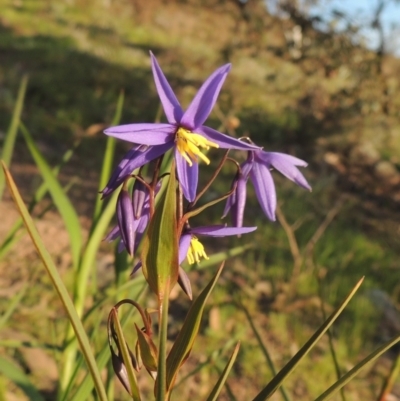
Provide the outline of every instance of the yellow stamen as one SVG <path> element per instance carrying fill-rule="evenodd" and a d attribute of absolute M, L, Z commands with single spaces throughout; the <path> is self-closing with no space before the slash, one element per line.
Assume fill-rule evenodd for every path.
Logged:
<path fill-rule="evenodd" d="M 177 131 L 175 140 L 178 151 L 191 167 L 193 165 L 192 161 L 198 162 L 198 158 L 202 159 L 206 164 L 210 164 L 210 160 L 201 152 L 199 148 L 202 148 L 207 150 L 211 147 L 218 148 L 219 145 L 206 139 L 206 138 L 199 134 L 194 133 L 184 128 L 180 127 Z"/>
<path fill-rule="evenodd" d="M 187 259 L 189 263 L 190 264 L 194 264 L 195 262 L 199 263 L 201 257 L 208 260 L 209 258 L 205 252 L 204 247 L 197 238 L 198 237 L 192 236 L 190 243 L 190 244 L 187 255 Z"/>

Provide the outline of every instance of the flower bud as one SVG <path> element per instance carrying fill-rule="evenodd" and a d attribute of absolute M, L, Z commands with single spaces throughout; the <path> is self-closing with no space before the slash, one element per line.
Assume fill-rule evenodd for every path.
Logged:
<path fill-rule="evenodd" d="M 133 254 L 135 238 L 135 234 L 134 219 L 133 208 L 131 200 L 127 190 L 123 187 L 119 195 L 116 208 L 117 210 L 117 217 L 118 225 L 121 237 L 124 243 L 126 249 L 128 253 L 132 256 Z"/>

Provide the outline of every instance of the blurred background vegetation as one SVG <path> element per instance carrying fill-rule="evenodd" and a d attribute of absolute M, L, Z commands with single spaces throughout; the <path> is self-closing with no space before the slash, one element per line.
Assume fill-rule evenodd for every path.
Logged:
<path fill-rule="evenodd" d="M 344 372 L 361 356 L 400 330 L 400 206 L 400 63 L 392 37 L 385 35 L 383 13 L 392 1 L 378 0 L 371 6 L 369 21 L 350 19 L 345 6 L 339 11 L 332 7 L 329 14 L 319 14 L 317 6 L 330 1 L 192 0 L 0 0 L 0 147 L 10 122 L 22 76 L 29 76 L 22 119 L 50 164 L 55 166 L 66 151 L 80 142 L 71 160 L 61 171 L 59 180 L 69 187 L 69 194 L 78 211 L 83 227 L 88 228 L 97 191 L 97 183 L 105 145 L 104 128 L 110 124 L 121 90 L 125 96 L 121 123 L 153 121 L 160 116 L 159 100 L 151 76 L 149 50 L 153 51 L 183 105 L 187 105 L 201 83 L 217 66 L 230 61 L 233 65 L 209 124 L 226 129 L 231 135 L 250 136 L 267 150 L 287 152 L 310 162 L 304 173 L 314 190 L 310 194 L 275 175 L 279 196 L 278 223 L 269 223 L 261 214 L 254 196 L 248 202 L 246 224 L 259 226 L 254 236 L 220 243 L 225 247 L 250 242 L 254 246 L 239 258 L 231 259 L 214 297 L 204 332 L 212 338 L 201 337 L 187 369 L 210 358 L 212 364 L 198 374 L 196 384 L 182 389 L 186 397 L 200 400 L 210 378 L 221 367 L 213 360 L 212 351 L 225 345 L 227 337 L 244 341 L 228 399 L 248 399 L 271 373 L 262 367 L 262 358 L 245 315 L 234 306 L 238 296 L 251 312 L 270 349 L 275 364 L 279 368 L 300 347 L 334 305 L 338 303 L 362 275 L 367 276 L 362 290 L 337 326 L 332 338 Z M 59 317 L 62 312 L 27 238 L 22 238 L 20 244 L 9 250 L 0 260 L 0 306 L 4 311 L 14 293 L 28 283 L 22 302 L 0 334 L 0 352 L 16 360 L 48 400 L 53 400 L 57 377 L 57 359 L 42 348 L 11 347 L 8 339 L 57 344 Z M 327 341 L 314 352 L 307 365 L 289 379 L 287 388 L 295 400 L 310 399 L 329 385 L 336 375 Z M 50 204 L 50 212 L 37 222 L 68 283 L 68 237 Z M 22 138 L 18 136 L 11 169 L 27 201 L 39 183 L 38 173 Z M 389 355 L 347 388 L 349 400 L 377 399 L 382 381 L 394 356 Z M 97 280 L 104 289 L 113 280 L 111 247 L 104 245 L 99 255 Z M 16 216 L 8 194 L 1 205 L 1 237 L 5 237 Z M 11 401 L 25 397 L 5 378 L 0 383 Z M 228 169 L 213 191 L 223 192 L 233 173 Z M 179 294 L 173 323 L 180 323 L 182 305 L 188 304 Z M 202 271 L 190 273 L 196 291 L 207 274 Z M 130 144 L 117 143 L 117 161 Z M 375 45 L 370 47 L 364 30 L 375 33 Z M 45 199 L 36 215 L 49 208 L 50 199 Z M 209 254 L 221 250 L 211 243 L 206 244 Z M 222 208 L 206 218 L 219 219 Z"/>

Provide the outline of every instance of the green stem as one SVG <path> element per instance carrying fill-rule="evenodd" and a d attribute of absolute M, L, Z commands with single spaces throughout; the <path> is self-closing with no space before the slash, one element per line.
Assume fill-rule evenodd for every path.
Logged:
<path fill-rule="evenodd" d="M 168 295 L 166 295 L 163 300 L 160 306 L 159 315 L 160 326 L 159 337 L 159 347 L 158 364 L 158 368 L 156 384 L 156 401 L 165 401 L 168 397 L 166 390 L 166 354 L 167 356 L 166 347 L 167 339 L 168 321 L 168 317 L 169 299 Z M 169 295 L 169 288 L 168 287 L 164 293 Z"/>

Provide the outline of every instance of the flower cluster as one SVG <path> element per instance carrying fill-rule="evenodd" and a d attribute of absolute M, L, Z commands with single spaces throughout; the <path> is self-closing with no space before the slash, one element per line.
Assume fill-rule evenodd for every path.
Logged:
<path fill-rule="evenodd" d="M 306 180 L 297 167 L 308 166 L 304 161 L 289 155 L 265 151 L 249 140 L 241 140 L 231 137 L 204 125 L 214 105 L 231 66 L 227 64 L 219 68 L 204 82 L 185 112 L 181 106 L 152 52 L 151 63 L 155 85 L 168 123 L 139 123 L 115 126 L 105 130 L 105 134 L 134 143 L 134 147 L 126 154 L 113 173 L 102 193 L 104 198 L 122 185 L 117 204 L 117 216 L 118 224 L 107 236 L 108 241 L 120 237 L 120 249 L 125 248 L 130 255 L 134 255 L 153 213 L 155 196 L 160 188 L 160 166 L 163 155 L 171 149 L 175 160 L 178 182 L 183 195 L 188 203 L 187 210 L 193 209 L 198 197 L 197 192 L 199 169 L 199 160 L 209 165 L 210 161 L 206 152 L 211 148 L 235 149 L 247 152 L 247 159 L 240 167 L 228 195 L 224 215 L 230 213 L 234 227 L 214 226 L 191 228 L 187 220 L 180 233 L 179 248 L 179 264 L 186 258 L 190 264 L 208 257 L 197 236 L 204 235 L 219 237 L 244 234 L 253 231 L 257 227 L 242 227 L 246 200 L 246 185 L 249 178 L 253 182 L 257 198 L 264 213 L 271 221 L 275 220 L 276 194 L 271 170 L 277 170 L 289 179 L 306 189 L 311 189 Z M 140 173 L 141 168 L 155 160 L 154 174 L 151 182 L 146 182 Z M 135 177 L 135 182 L 129 195 L 129 181 Z M 139 174 L 133 174 L 139 168 Z"/>

